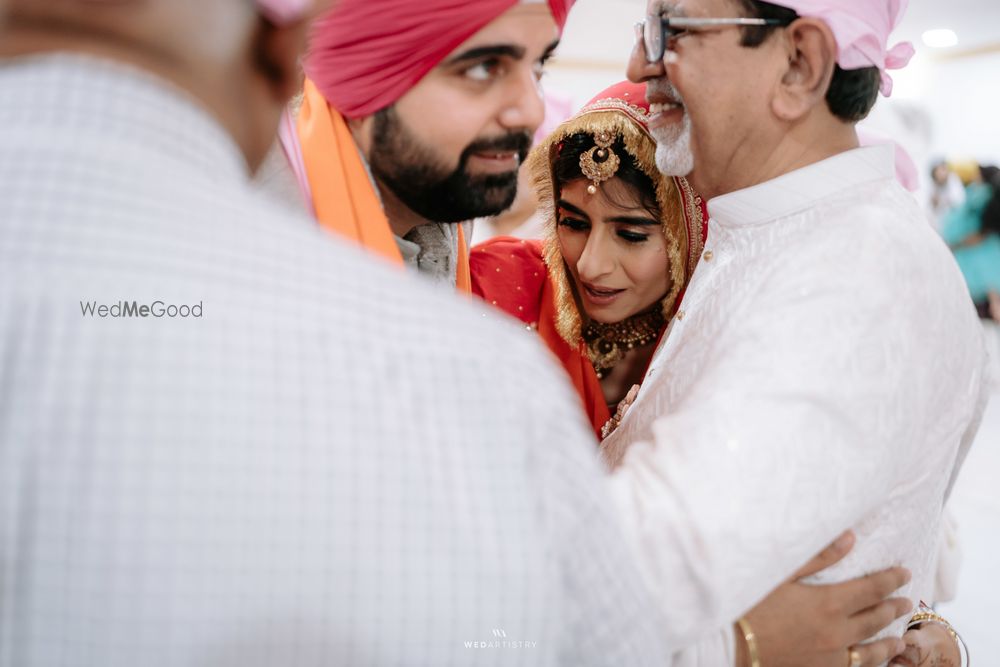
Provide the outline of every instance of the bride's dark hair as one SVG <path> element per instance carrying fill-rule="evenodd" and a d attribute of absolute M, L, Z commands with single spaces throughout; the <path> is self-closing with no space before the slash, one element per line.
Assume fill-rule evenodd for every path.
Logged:
<path fill-rule="evenodd" d="M 571 135 L 561 142 L 552 169 L 558 198 L 558 191 L 566 184 L 580 180 L 587 180 L 581 171 L 580 157 L 596 145 L 593 135 L 585 132 L 580 132 Z M 620 165 L 615 176 L 637 195 L 643 208 L 659 217 L 660 209 L 656 197 L 656 188 L 650 177 L 639 168 L 635 160 L 627 150 L 621 137 L 618 137 L 610 148 L 620 158 Z M 600 192 L 612 205 L 620 207 L 631 207 L 630 203 L 623 202 L 615 199 L 613 195 L 614 190 L 602 187 Z"/>

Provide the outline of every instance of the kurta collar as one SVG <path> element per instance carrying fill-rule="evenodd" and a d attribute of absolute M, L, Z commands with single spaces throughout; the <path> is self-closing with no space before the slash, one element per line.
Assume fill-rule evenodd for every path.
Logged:
<path fill-rule="evenodd" d="M 846 190 L 865 184 L 894 178 L 894 153 L 891 145 L 877 145 L 852 149 L 758 185 L 717 197 L 708 202 L 709 214 L 713 220 L 725 226 L 744 226 L 760 224 L 798 213 L 813 206 L 818 202 Z"/>

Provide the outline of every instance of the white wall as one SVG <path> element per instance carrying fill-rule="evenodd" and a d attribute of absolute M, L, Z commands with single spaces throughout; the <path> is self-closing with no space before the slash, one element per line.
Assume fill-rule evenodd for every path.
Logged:
<path fill-rule="evenodd" d="M 924 86 L 918 99 L 925 106 L 933 121 L 931 148 L 935 153 L 958 157 L 974 158 L 981 162 L 1000 163 L 1000 52 L 987 55 L 928 66 Z"/>

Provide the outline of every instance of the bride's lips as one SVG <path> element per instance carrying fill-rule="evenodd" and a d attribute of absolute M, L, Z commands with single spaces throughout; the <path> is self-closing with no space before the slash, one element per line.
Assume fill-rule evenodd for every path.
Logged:
<path fill-rule="evenodd" d="M 594 305 L 603 306 L 610 305 L 626 290 L 622 289 L 612 289 L 591 285 L 587 283 L 581 283 L 583 289 L 581 290 L 585 299 Z"/>
<path fill-rule="evenodd" d="M 514 151 L 489 151 L 472 153 L 469 157 L 469 162 L 474 164 L 474 171 L 477 173 L 483 173 L 504 174 L 517 171 L 520 165 L 520 157 L 518 152 Z"/>
<path fill-rule="evenodd" d="M 650 106 L 649 129 L 652 131 L 677 124 L 682 121 L 685 113 L 683 105 L 678 101 L 663 97 L 658 97 L 654 100 L 649 100 Z"/>

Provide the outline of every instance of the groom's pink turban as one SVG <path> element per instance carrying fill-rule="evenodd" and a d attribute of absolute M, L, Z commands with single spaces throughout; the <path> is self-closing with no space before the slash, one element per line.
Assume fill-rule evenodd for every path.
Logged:
<path fill-rule="evenodd" d="M 304 67 L 307 75 L 334 109 L 349 118 L 365 117 L 393 104 L 462 43 L 518 3 L 532 0 L 341 0 L 314 25 Z M 561 31 L 574 0 L 547 0 L 554 18 Z"/>
<path fill-rule="evenodd" d="M 813 17 L 823 19 L 833 32 L 838 44 L 838 64 L 845 70 L 877 67 L 882 75 L 881 92 L 887 97 L 892 93 L 893 83 L 886 70 L 905 68 L 915 51 L 911 43 L 905 41 L 890 48 L 888 44 L 890 33 L 897 27 L 908 4 L 908 0 L 770 0 L 774 4 L 795 10 L 801 17 Z"/>

